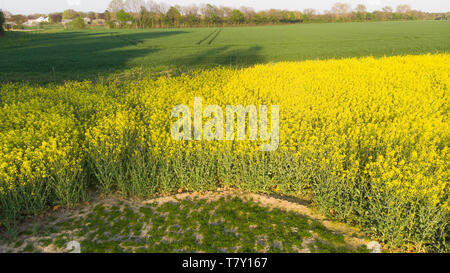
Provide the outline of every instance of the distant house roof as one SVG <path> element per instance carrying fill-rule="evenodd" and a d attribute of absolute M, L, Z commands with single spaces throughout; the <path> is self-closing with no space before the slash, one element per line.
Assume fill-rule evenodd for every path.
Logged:
<path fill-rule="evenodd" d="M 49 22 L 49 17 L 41 17 L 43 16 L 40 17 L 36 19 L 31 19 L 24 23 L 25 26 L 34 26 L 39 24 L 40 23 L 45 22 Z"/>
<path fill-rule="evenodd" d="M 44 22 L 49 22 L 49 17 L 44 17 L 40 16 L 42 17 L 37 18 L 35 21 L 39 23 Z"/>

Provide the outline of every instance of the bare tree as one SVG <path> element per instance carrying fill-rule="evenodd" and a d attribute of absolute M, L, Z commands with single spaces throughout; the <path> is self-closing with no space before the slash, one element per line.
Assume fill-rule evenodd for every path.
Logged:
<path fill-rule="evenodd" d="M 411 8 L 409 5 L 398 5 L 397 8 L 397 13 L 406 14 L 406 13 L 410 13 L 412 9 Z"/>
<path fill-rule="evenodd" d="M 382 8 L 382 11 L 386 13 L 392 13 L 393 12 L 393 8 L 389 6 L 386 6 Z"/>
<path fill-rule="evenodd" d="M 392 19 L 393 15 L 393 8 L 389 6 L 386 6 L 382 8 L 381 12 L 377 12 L 377 18 L 380 20 L 387 20 Z"/>
<path fill-rule="evenodd" d="M 122 0 L 112 0 L 109 5 L 108 7 L 108 11 L 115 13 L 123 9 L 124 9 L 124 4 Z"/>
<path fill-rule="evenodd" d="M 367 10 L 366 6 L 362 4 L 358 4 L 355 9 L 356 12 L 362 13 L 366 13 L 367 11 Z"/>
<path fill-rule="evenodd" d="M 132 13 L 137 13 L 142 9 L 140 8 L 145 7 L 145 3 L 146 4 L 144 0 L 126 0 L 124 4 L 124 7 L 125 11 Z"/>
<path fill-rule="evenodd" d="M 148 1 L 145 6 L 147 10 L 148 10 L 153 13 L 160 14 L 165 14 L 170 8 L 170 6 L 168 4 L 164 3 L 159 3 L 152 1 Z"/>
<path fill-rule="evenodd" d="M 282 17 L 281 12 L 280 10 L 275 9 L 271 9 L 267 11 L 267 15 L 268 15 L 269 22 L 274 24 L 280 21 Z"/>
<path fill-rule="evenodd" d="M 193 4 L 185 7 L 184 8 L 184 12 L 186 15 L 190 15 L 195 16 L 199 15 L 199 7 L 197 5 Z"/>
<path fill-rule="evenodd" d="M 157 13 L 156 11 L 160 12 L 159 11 L 159 6 L 156 2 L 149 0 L 151 1 L 146 1 L 145 8 L 149 11 L 153 13 Z"/>
<path fill-rule="evenodd" d="M 318 12 L 314 9 L 309 8 L 304 10 L 303 9 L 303 14 L 310 16 L 312 15 L 316 15 L 317 13 Z"/>
<path fill-rule="evenodd" d="M 252 21 L 255 18 L 256 14 L 255 10 L 251 7 L 247 7 L 243 6 L 238 9 L 245 15 L 245 17 L 248 21 Z"/>
<path fill-rule="evenodd" d="M 332 8 L 331 11 L 332 14 L 339 15 L 341 16 L 349 14 L 351 11 L 351 5 L 347 3 L 335 3 Z"/>
<path fill-rule="evenodd" d="M 161 13 L 166 14 L 169 10 L 172 7 L 168 4 L 163 2 L 164 3 L 160 3 L 159 5 Z"/>
<path fill-rule="evenodd" d="M 184 11 L 186 18 L 187 21 L 190 26 L 193 26 L 201 24 L 201 20 L 199 12 L 199 8 L 197 5 L 193 4 L 192 5 L 185 7 L 184 6 Z"/>
<path fill-rule="evenodd" d="M 333 20 L 332 18 L 334 18 L 334 20 L 344 20 L 345 22 L 345 19 L 351 16 L 351 5 L 347 3 L 342 3 L 338 2 L 340 3 L 335 3 L 331 9 L 331 11 L 329 12 L 331 16 L 330 19 Z"/>
<path fill-rule="evenodd" d="M 229 7 L 224 6 L 220 6 L 219 8 L 222 12 L 220 13 L 222 13 L 224 17 L 228 18 L 232 16 L 232 13 L 233 9 Z"/>

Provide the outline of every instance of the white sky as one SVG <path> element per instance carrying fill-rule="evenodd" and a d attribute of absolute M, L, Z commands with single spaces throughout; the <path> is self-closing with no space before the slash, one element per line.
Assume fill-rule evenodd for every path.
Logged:
<path fill-rule="evenodd" d="M 450 0 L 310 0 L 306 1 L 302 0 L 279 0 L 275 1 L 265 0 L 166 0 L 157 2 L 164 2 L 170 4 L 186 5 L 208 3 L 216 5 L 223 5 L 233 7 L 248 6 L 260 10 L 274 8 L 280 9 L 299 10 L 301 11 L 307 8 L 313 8 L 319 11 L 323 11 L 331 8 L 334 3 L 339 2 L 350 3 L 354 6 L 361 3 L 366 5 L 369 10 L 379 9 L 385 6 L 395 7 L 400 4 L 408 4 L 414 9 L 432 12 L 446 12 L 450 11 Z M 70 8 L 81 11 L 90 11 L 101 12 L 106 9 L 110 0 L 0 0 L 0 9 L 6 10 L 15 14 L 47 13 L 64 10 Z"/>

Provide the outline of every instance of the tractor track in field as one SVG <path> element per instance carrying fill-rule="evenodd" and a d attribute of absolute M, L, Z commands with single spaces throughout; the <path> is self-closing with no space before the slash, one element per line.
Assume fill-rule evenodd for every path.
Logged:
<path fill-rule="evenodd" d="M 205 42 L 209 45 L 215 40 L 222 30 L 220 29 L 215 29 L 215 30 L 199 41 L 198 40 L 197 45 L 200 45 Z M 208 42 L 208 40 L 210 37 L 211 39 Z"/>
<path fill-rule="evenodd" d="M 204 42 L 209 38 L 215 34 L 218 30 L 219 29 L 215 29 L 215 30 L 199 41 L 198 40 L 197 45 L 200 45 Z"/>
<path fill-rule="evenodd" d="M 217 31 L 216 33 L 208 43 L 208 45 L 211 45 L 219 35 L 222 31 L 222 29 L 219 29 L 218 33 Z"/>
<path fill-rule="evenodd" d="M 130 39 L 125 37 L 120 36 L 122 35 L 116 34 L 111 32 L 110 34 L 111 36 L 112 37 L 125 42 L 129 44 L 137 47 L 138 46 L 143 43 L 143 41 Z"/>

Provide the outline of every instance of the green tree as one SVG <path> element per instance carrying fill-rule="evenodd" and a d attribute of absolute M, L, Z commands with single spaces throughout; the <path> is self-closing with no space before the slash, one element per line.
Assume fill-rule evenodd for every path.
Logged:
<path fill-rule="evenodd" d="M 168 11 L 166 14 L 166 16 L 170 25 L 173 26 L 179 26 L 179 23 L 181 18 L 181 14 L 179 10 L 176 7 L 172 6 Z"/>
<path fill-rule="evenodd" d="M 221 23 L 221 19 L 219 15 L 218 8 L 210 4 L 207 4 L 203 9 L 202 11 L 204 15 L 206 23 L 208 24 L 217 25 Z"/>
<path fill-rule="evenodd" d="M 70 10 L 66 10 L 63 12 L 62 19 L 68 20 L 66 19 L 73 19 L 79 16 L 79 15 L 76 11 L 69 9 Z"/>
<path fill-rule="evenodd" d="M 77 18 L 73 20 L 72 24 L 74 28 L 79 29 L 85 29 L 87 27 L 83 18 L 79 17 L 77 17 Z"/>
<path fill-rule="evenodd" d="M 240 10 L 234 9 L 231 13 L 230 22 L 234 24 L 241 24 L 245 22 L 245 16 Z"/>
<path fill-rule="evenodd" d="M 365 5 L 359 4 L 356 8 L 355 10 L 356 14 L 355 13 L 357 22 L 358 21 L 362 21 L 366 20 L 367 14 L 367 9 Z"/>
<path fill-rule="evenodd" d="M 187 21 L 189 25 L 190 26 L 196 26 L 201 24 L 201 19 L 199 15 L 195 14 L 191 14 L 187 15 L 188 19 L 187 17 Z"/>
<path fill-rule="evenodd" d="M 4 33 L 4 31 L 3 26 L 5 22 L 5 18 L 4 14 L 2 10 L 0 10 L 0 35 L 3 35 Z"/>
<path fill-rule="evenodd" d="M 104 14 L 105 16 L 105 21 L 109 28 L 114 28 L 115 26 L 115 24 L 110 12 L 107 9 Z"/>
<path fill-rule="evenodd" d="M 119 11 L 116 16 L 117 16 L 117 19 L 121 27 L 126 26 L 128 22 L 132 22 L 134 19 L 130 14 L 126 12 L 123 9 Z"/>
<path fill-rule="evenodd" d="M 253 19 L 254 23 L 259 24 L 267 24 L 268 20 L 267 15 L 267 13 L 263 11 L 258 13 L 257 13 Z"/>
<path fill-rule="evenodd" d="M 89 12 L 87 15 L 88 18 L 92 21 L 96 19 L 96 13 L 94 12 Z"/>
<path fill-rule="evenodd" d="M 151 17 L 149 12 L 145 7 L 141 7 L 137 21 L 139 28 L 148 28 L 146 27 L 152 28 L 153 26 Z"/>

